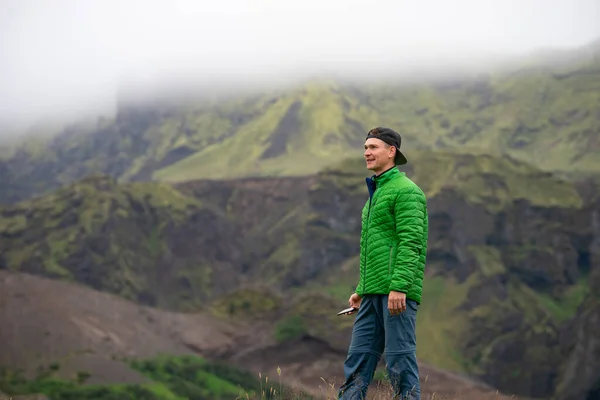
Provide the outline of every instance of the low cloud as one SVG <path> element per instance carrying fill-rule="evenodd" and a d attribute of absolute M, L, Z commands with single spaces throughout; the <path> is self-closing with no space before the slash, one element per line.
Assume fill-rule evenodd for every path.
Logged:
<path fill-rule="evenodd" d="M 215 90 L 224 85 L 230 88 L 258 83 L 280 84 L 295 79 L 324 74 L 339 74 L 357 79 L 370 78 L 383 73 L 394 74 L 426 68 L 443 71 L 451 66 L 475 66 L 510 55 L 526 53 L 541 48 L 580 46 L 600 36 L 600 5 L 597 0 L 558 0 L 551 2 L 536 0 L 505 1 L 471 0 L 457 1 L 375 0 L 368 1 L 346 0 L 255 0 L 194 1 L 190 0 L 89 0 L 4 0 L 0 17 L 0 122 L 9 123 L 109 111 L 113 108 L 118 87 L 124 82 L 148 89 L 156 85 L 192 82 Z"/>

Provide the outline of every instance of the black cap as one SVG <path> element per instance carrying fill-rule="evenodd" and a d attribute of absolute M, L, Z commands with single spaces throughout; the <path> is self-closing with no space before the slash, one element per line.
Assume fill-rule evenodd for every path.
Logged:
<path fill-rule="evenodd" d="M 379 139 L 392 146 L 396 147 L 395 164 L 398 165 L 403 165 L 408 162 L 404 154 L 400 151 L 401 143 L 401 136 L 395 131 L 389 128 L 381 127 L 377 127 L 370 130 L 367 135 L 366 139 L 373 138 Z"/>

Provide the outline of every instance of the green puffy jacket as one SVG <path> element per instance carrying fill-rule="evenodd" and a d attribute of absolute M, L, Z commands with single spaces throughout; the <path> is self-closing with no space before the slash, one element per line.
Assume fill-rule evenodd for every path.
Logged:
<path fill-rule="evenodd" d="M 362 296 L 366 294 L 387 294 L 391 291 L 405 292 L 407 297 L 421 303 L 422 286 L 427 249 L 428 227 L 428 218 L 426 198 L 422 190 L 402 172 L 395 167 L 380 175 L 366 179 L 369 192 L 369 199 L 362 211 L 362 228 L 360 244 L 360 278 L 355 292 Z"/>

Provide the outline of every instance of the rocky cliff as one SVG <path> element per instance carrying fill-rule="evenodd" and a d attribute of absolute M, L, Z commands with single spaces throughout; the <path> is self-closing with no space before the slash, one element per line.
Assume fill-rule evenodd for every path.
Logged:
<path fill-rule="evenodd" d="M 589 210 L 589 215 L 594 234 L 594 238 L 590 244 L 588 256 L 590 269 L 589 276 L 589 283 L 590 291 L 578 309 L 576 316 L 563 327 L 561 334 L 561 342 L 562 346 L 560 375 L 559 373 L 556 399 L 574 400 L 579 399 L 591 400 L 600 398 L 600 378 L 598 374 L 600 367 L 600 340 L 598 336 L 600 329 L 600 218 L 599 204 L 597 204 Z"/>

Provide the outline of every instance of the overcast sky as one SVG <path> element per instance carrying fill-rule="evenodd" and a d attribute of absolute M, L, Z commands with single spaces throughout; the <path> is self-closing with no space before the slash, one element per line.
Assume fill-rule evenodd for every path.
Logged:
<path fill-rule="evenodd" d="M 403 65 L 427 62 L 454 54 L 464 56 L 473 52 L 500 53 L 523 53 L 542 47 L 578 46 L 600 37 L 600 0 L 364 0 L 214 0 L 0 0 L 0 121 L 58 115 L 66 111 L 77 112 L 90 105 L 111 103 L 119 79 L 134 77 L 142 81 L 160 76 L 183 76 L 214 81 L 259 77 L 275 77 L 289 74 L 335 70 L 372 71 L 385 64 L 397 63 L 399 69 Z"/>

